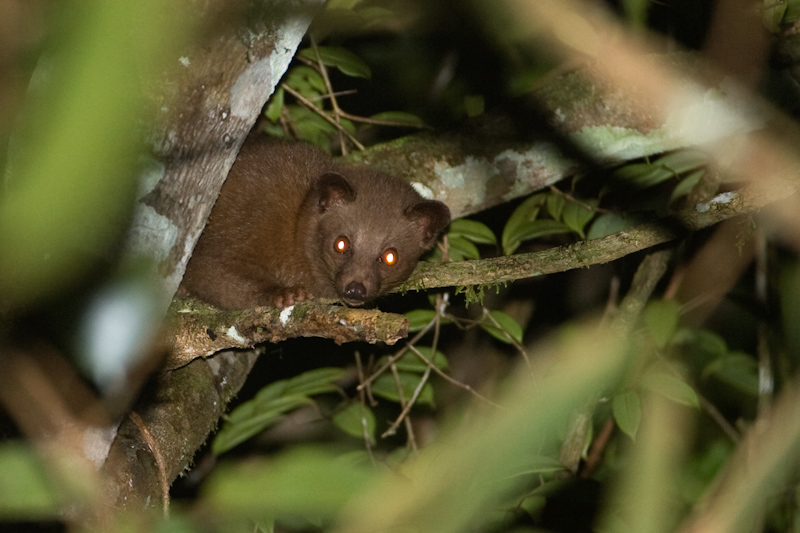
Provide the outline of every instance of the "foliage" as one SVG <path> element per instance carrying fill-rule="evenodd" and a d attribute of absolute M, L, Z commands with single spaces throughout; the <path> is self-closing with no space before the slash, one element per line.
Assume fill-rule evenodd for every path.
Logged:
<path fill-rule="evenodd" d="M 343 377 L 344 372 L 337 368 L 319 368 L 289 379 L 275 382 L 263 388 L 253 399 L 243 403 L 226 416 L 226 422 L 214 439 L 212 450 L 217 454 L 224 453 L 238 444 L 259 433 L 280 419 L 281 415 L 311 402 L 312 396 L 341 390 L 334 384 Z"/>
<path fill-rule="evenodd" d="M 303 63 L 290 68 L 283 82 L 266 106 L 263 114 L 267 121 L 262 127 L 265 132 L 278 137 L 292 136 L 312 143 L 326 150 L 337 144 L 343 153 L 347 153 L 350 145 L 363 150 L 363 146 L 357 138 L 361 130 L 375 125 L 414 128 L 425 127 L 424 121 L 410 113 L 399 111 L 384 111 L 376 113 L 369 117 L 361 117 L 347 113 L 341 109 L 329 78 L 328 69 L 336 69 L 347 77 L 371 79 L 371 69 L 362 59 L 346 48 L 330 46 L 318 46 L 312 40 L 312 46 L 298 51 L 294 61 Z M 290 104 L 285 101 L 287 91 L 298 103 Z M 386 14 L 375 11 L 371 16 L 381 18 Z"/>
<path fill-rule="evenodd" d="M 508 219 L 502 232 L 502 244 L 503 254 L 512 255 L 524 242 L 548 236 L 573 234 L 583 240 L 600 238 L 636 226 L 642 219 L 644 214 L 608 211 L 599 207 L 602 197 L 582 199 L 574 196 L 574 191 L 565 192 L 553 187 L 549 192 L 535 193 L 517 206 Z M 690 194 L 698 185 L 706 174 L 705 168 L 708 163 L 708 156 L 699 149 L 684 149 L 659 156 L 652 161 L 626 163 L 615 170 L 615 175 L 623 186 L 640 190 L 648 190 L 666 183 L 673 184 L 669 202 L 674 203 Z"/>

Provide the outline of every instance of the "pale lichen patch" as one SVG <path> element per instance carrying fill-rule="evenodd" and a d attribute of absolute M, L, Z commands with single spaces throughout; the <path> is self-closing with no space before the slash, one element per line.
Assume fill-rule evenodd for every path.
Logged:
<path fill-rule="evenodd" d="M 527 150 L 521 152 L 516 150 L 509 149 L 502 152 L 495 157 L 493 163 L 499 170 L 504 179 L 505 192 L 501 195 L 505 199 L 512 199 L 524 194 L 534 188 L 541 188 L 553 183 L 564 177 L 574 163 L 563 158 L 555 145 L 548 143 L 536 143 Z"/>
<path fill-rule="evenodd" d="M 729 204 L 738 198 L 739 194 L 733 190 L 728 192 L 722 193 L 716 196 L 707 202 L 701 202 L 696 205 L 696 211 L 700 213 L 705 213 L 710 211 L 714 207 Z"/>
<path fill-rule="evenodd" d="M 434 193 L 430 188 L 423 184 L 419 182 L 412 182 L 411 185 L 417 193 L 424 198 L 429 200 L 434 198 Z"/>
<path fill-rule="evenodd" d="M 291 317 L 294 307 L 295 306 L 289 306 L 281 311 L 279 317 L 281 325 L 284 326 L 287 324 Z"/>
<path fill-rule="evenodd" d="M 499 174 L 498 169 L 485 158 L 468 156 L 462 164 L 453 166 L 443 161 L 437 161 L 434 166 L 434 171 L 443 187 L 448 191 L 448 207 L 457 212 L 467 211 L 469 206 L 482 204 L 486 195 L 486 184 L 491 177 Z"/>
<path fill-rule="evenodd" d="M 149 205 L 140 204 L 135 216 L 128 238 L 128 249 L 133 256 L 153 257 L 156 261 L 164 261 L 177 240 L 178 234 L 178 229 L 174 222 L 167 217 L 160 214 Z"/>
<path fill-rule="evenodd" d="M 254 91 L 252 87 L 262 87 L 269 84 L 274 85 L 273 72 L 268 65 L 271 59 L 267 57 L 252 62 L 239 76 L 230 91 L 230 109 L 232 116 L 240 118 L 248 118 L 251 109 L 258 107 L 262 100 L 262 93 L 258 91 Z"/>
<path fill-rule="evenodd" d="M 235 327 L 236 326 L 231 326 L 226 332 L 226 336 L 240 344 L 245 344 L 245 339 L 239 333 Z"/>

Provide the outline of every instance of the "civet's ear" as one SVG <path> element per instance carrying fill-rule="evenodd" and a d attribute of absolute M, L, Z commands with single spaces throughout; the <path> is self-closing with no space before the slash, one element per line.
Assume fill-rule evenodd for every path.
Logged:
<path fill-rule="evenodd" d="M 356 196 L 355 192 L 346 178 L 340 174 L 335 172 L 326 172 L 319 177 L 314 186 L 314 193 L 317 197 L 317 203 L 320 212 L 324 212 L 334 206 L 351 202 L 355 200 Z"/>
<path fill-rule="evenodd" d="M 420 242 L 423 249 L 431 249 L 440 235 L 450 222 L 450 212 L 448 207 L 444 203 L 434 200 L 423 200 L 409 207 L 405 211 L 405 215 L 416 224 L 417 224 L 420 230 Z"/>

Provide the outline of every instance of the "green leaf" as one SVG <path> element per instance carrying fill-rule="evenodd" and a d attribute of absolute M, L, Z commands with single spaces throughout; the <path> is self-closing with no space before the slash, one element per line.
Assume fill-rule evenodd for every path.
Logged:
<path fill-rule="evenodd" d="M 50 480 L 47 476 L 45 466 L 35 452 L 29 447 L 19 442 L 5 442 L 0 447 L 0 479 L 2 483 L 0 487 L 0 520 L 17 520 L 24 521 L 42 519 L 58 519 L 60 511 L 57 494 Z"/>
<path fill-rule="evenodd" d="M 706 166 L 709 162 L 709 155 L 703 151 L 695 149 L 683 149 L 662 156 L 651 163 L 655 166 L 660 166 L 672 171 L 673 174 L 678 175 Z"/>
<path fill-rule="evenodd" d="M 686 382 L 672 374 L 660 371 L 650 371 L 645 374 L 642 380 L 642 385 L 654 392 L 658 393 L 671 400 L 677 403 L 693 407 L 699 407 L 699 399 L 694 389 Z"/>
<path fill-rule="evenodd" d="M 336 128 L 329 123 L 317 114 L 302 106 L 287 106 L 291 120 L 295 127 L 300 138 L 309 142 L 321 148 L 326 148 L 332 135 L 336 133 Z"/>
<path fill-rule="evenodd" d="M 625 13 L 630 24 L 634 27 L 641 28 L 645 27 L 648 8 L 650 4 L 650 0 L 623 0 L 622 3 Z"/>
<path fill-rule="evenodd" d="M 542 514 L 548 500 L 544 496 L 538 495 L 531 495 L 526 497 L 519 503 L 518 507 L 532 517 L 539 518 Z"/>
<path fill-rule="evenodd" d="M 787 6 L 786 2 L 769 2 L 767 6 L 762 6 L 762 19 L 767 30 L 772 34 L 777 34 L 779 31 L 782 24 L 783 18 L 786 12 Z"/>
<path fill-rule="evenodd" d="M 307 396 L 299 395 L 277 397 L 270 402 L 263 402 L 259 404 L 252 400 L 241 405 L 231 413 L 229 418 L 217 434 L 212 444 L 212 452 L 218 455 L 227 451 L 258 434 L 276 422 L 287 412 L 312 402 Z"/>
<path fill-rule="evenodd" d="M 280 118 L 284 103 L 284 92 L 283 88 L 278 88 L 273 95 L 264 111 L 264 116 L 272 122 L 276 122 Z"/>
<path fill-rule="evenodd" d="M 535 455 L 522 465 L 516 475 L 526 475 L 533 474 L 537 475 L 544 474 L 549 474 L 566 470 L 565 466 L 562 462 L 555 458 L 543 455 Z"/>
<path fill-rule="evenodd" d="M 642 409 L 641 402 L 639 395 L 636 391 L 628 389 L 614 396 L 612 403 L 612 412 L 618 427 L 631 438 L 635 440 L 636 436 L 641 420 Z"/>
<path fill-rule="evenodd" d="M 368 406 L 358 402 L 353 402 L 344 409 L 335 414 L 332 419 L 334 425 L 349 435 L 360 438 L 368 438 L 370 442 L 374 442 L 376 424 L 375 417 L 372 411 Z"/>
<path fill-rule="evenodd" d="M 422 119 L 415 115 L 410 113 L 399 111 L 387 111 L 372 115 L 370 118 L 374 120 L 397 123 L 398 126 L 419 127 L 424 127 L 425 123 Z"/>
<path fill-rule="evenodd" d="M 401 371 L 408 372 L 423 373 L 427 368 L 427 364 L 411 350 L 407 350 L 400 359 L 395 362 L 397 369 Z M 437 350 L 434 355 L 431 347 L 423 346 L 416 347 L 420 354 L 440 370 L 444 370 L 448 368 L 448 361 L 445 355 L 441 351 Z M 389 360 L 389 356 L 383 356 L 376 363 L 377 367 L 381 367 Z"/>
<path fill-rule="evenodd" d="M 505 343 L 512 344 L 512 340 L 518 344 L 522 344 L 523 331 L 521 325 L 514 320 L 509 314 L 497 310 L 489 312 L 491 316 L 499 325 L 499 329 L 489 317 L 484 318 L 480 325 L 487 332 L 497 339 Z"/>
<path fill-rule="evenodd" d="M 787 4 L 787 8 L 783 18 L 783 23 L 787 24 L 791 24 L 800 19 L 800 0 L 788 0 Z"/>
<path fill-rule="evenodd" d="M 705 170 L 701 169 L 693 172 L 682 178 L 673 190 L 669 201 L 673 201 L 690 193 L 692 190 L 699 182 L 705 174 Z"/>
<path fill-rule="evenodd" d="M 636 226 L 639 222 L 636 218 L 614 213 L 606 213 L 596 217 L 585 237 L 589 240 L 600 238 L 617 233 Z"/>
<path fill-rule="evenodd" d="M 506 223 L 503 232 L 502 239 L 502 246 L 506 255 L 510 254 L 504 250 L 512 249 L 511 243 L 516 241 L 516 246 L 512 246 L 515 250 L 521 241 L 516 237 L 520 232 L 520 227 L 528 224 L 537 219 L 539 213 L 542 206 L 546 200 L 547 194 L 539 193 L 528 198 L 519 205 L 513 212 Z"/>
<path fill-rule="evenodd" d="M 443 259 L 441 247 L 437 246 L 427 252 L 426 252 L 421 256 L 420 260 L 429 263 L 441 263 Z M 449 259 L 452 260 L 452 258 Z"/>
<path fill-rule="evenodd" d="M 671 340 L 677 329 L 680 311 L 680 306 L 678 302 L 674 300 L 655 300 L 648 303 L 644 311 L 643 316 L 644 322 L 651 334 L 657 347 L 662 348 Z"/>
<path fill-rule="evenodd" d="M 375 473 L 361 457 L 337 455 L 321 447 L 294 448 L 272 460 L 256 459 L 234 463 L 219 464 L 204 485 L 204 495 L 213 509 L 229 519 L 244 516 L 260 520 L 264 515 L 303 517 L 313 520 L 333 517 L 374 479 Z"/>
<path fill-rule="evenodd" d="M 396 21 L 396 13 L 390 9 L 378 6 L 366 6 L 364 7 L 360 7 L 356 12 L 363 21 L 366 26 L 378 23 L 382 21 Z"/>
<path fill-rule="evenodd" d="M 725 438 L 717 438 L 696 451 L 687 460 L 684 471 L 686 476 L 681 482 L 680 493 L 683 500 L 687 502 L 696 502 L 702 499 L 703 494 L 707 493 L 708 489 L 729 461 L 734 449 L 734 444 Z"/>
<path fill-rule="evenodd" d="M 359 57 L 347 49 L 340 47 L 319 46 L 317 49 L 320 59 L 325 66 L 338 68 L 343 74 L 353 77 L 371 79 L 371 71 L 368 65 Z M 313 48 L 307 48 L 299 51 L 300 56 L 312 61 L 317 61 L 317 57 Z"/>
<path fill-rule="evenodd" d="M 262 133 L 269 136 L 279 138 L 286 138 L 286 133 L 283 128 L 279 123 L 264 122 L 260 127 Z"/>
<path fill-rule="evenodd" d="M 584 227 L 595 215 L 595 211 L 585 206 L 573 201 L 569 201 L 563 206 L 562 213 L 562 219 L 565 225 L 578 234 L 581 238 L 585 239 Z M 585 202 L 585 203 L 596 207 L 597 200 L 592 199 Z"/>
<path fill-rule="evenodd" d="M 757 397 L 759 392 L 758 364 L 750 355 L 740 352 L 735 352 L 718 359 L 709 364 L 704 370 L 703 375 L 712 375 L 727 384 L 753 397 Z"/>
<path fill-rule="evenodd" d="M 287 380 L 286 381 L 285 394 L 304 394 L 309 396 L 326 393 L 337 392 L 342 390 L 334 383 L 344 378 L 347 374 L 347 371 L 341 368 L 335 367 L 323 367 L 311 370 Z"/>
<path fill-rule="evenodd" d="M 477 221 L 466 219 L 456 219 L 451 222 L 448 236 L 461 236 L 477 244 L 487 244 L 492 245 L 497 244 L 497 238 L 489 227 L 482 223 Z"/>
<path fill-rule="evenodd" d="M 400 403 L 400 397 L 394 375 L 390 372 L 385 372 L 372 383 L 371 390 L 373 394 L 388 400 L 395 402 Z M 420 382 L 420 377 L 417 373 L 399 372 L 399 375 L 404 397 L 406 401 L 410 400 Z M 417 404 L 421 404 L 433 405 L 433 389 L 429 381 L 423 387 L 417 400 Z"/>
<path fill-rule="evenodd" d="M 518 97 L 533 91 L 541 84 L 543 78 L 551 71 L 552 67 L 548 62 L 536 62 L 536 65 L 528 65 L 524 67 L 518 64 L 512 73 L 510 71 L 507 82 L 507 89 L 510 95 Z"/>
<path fill-rule="evenodd" d="M 433 351 L 432 347 L 424 346 L 416 346 L 417 349 L 423 357 L 433 364 L 437 368 L 441 370 L 447 370 L 449 365 L 447 357 L 440 350 Z M 418 372 L 423 372 L 427 368 L 427 364 L 415 355 L 414 359 L 420 364 L 412 366 L 410 358 L 409 361 L 409 366 L 404 369 L 411 370 L 415 367 Z M 402 361 L 405 358 L 401 358 Z"/>
<path fill-rule="evenodd" d="M 355 136 L 356 131 L 356 127 L 354 123 L 349 119 L 340 117 L 339 119 L 339 123 L 345 131 Z"/>
<path fill-rule="evenodd" d="M 300 93 L 305 97 L 311 99 L 315 99 L 327 92 L 327 87 L 321 74 L 314 69 L 305 65 L 301 65 L 292 68 L 287 74 L 285 83 Z"/>
<path fill-rule="evenodd" d="M 672 343 L 680 345 L 689 352 L 692 358 L 714 359 L 725 356 L 728 352 L 728 348 L 724 339 L 719 335 L 706 329 L 698 328 L 681 328 L 675 335 Z"/>
<path fill-rule="evenodd" d="M 436 311 L 429 309 L 417 309 L 405 313 L 405 316 L 409 323 L 409 332 L 414 332 L 419 331 L 427 327 L 429 323 L 433 321 L 436 315 Z"/>
<path fill-rule="evenodd" d="M 534 220 L 526 225 L 517 226 L 517 233 L 510 235 L 504 234 L 504 253 L 509 256 L 515 251 L 523 241 L 529 240 L 545 236 L 558 234 L 569 233 L 572 231 L 566 224 L 555 220 L 547 219 Z"/>
<path fill-rule="evenodd" d="M 558 221 L 562 220 L 562 216 L 566 201 L 565 197 L 563 195 L 556 193 L 547 195 L 546 204 L 548 212 L 553 219 Z"/>
<path fill-rule="evenodd" d="M 467 239 L 461 236 L 448 237 L 448 251 L 451 261 L 459 261 L 467 259 L 472 260 L 481 258 L 479 251 L 475 245 Z"/>
<path fill-rule="evenodd" d="M 485 104 L 485 100 L 483 95 L 465 95 L 464 98 L 464 105 L 465 111 L 468 117 L 476 117 L 481 115 L 484 111 Z"/>
<path fill-rule="evenodd" d="M 649 163 L 634 163 L 623 166 L 615 172 L 618 177 L 636 186 L 643 188 L 651 187 L 675 176 L 672 171 L 663 167 L 653 165 Z"/>
<path fill-rule="evenodd" d="M 329 366 L 311 370 L 289 379 L 277 381 L 262 388 L 253 399 L 243 403 L 229 414 L 226 422 L 215 438 L 211 450 L 216 454 L 221 454 L 261 432 L 276 422 L 287 412 L 312 403 L 309 396 L 342 391 L 335 383 L 346 375 L 346 370 Z"/>
<path fill-rule="evenodd" d="M 334 384 L 346 375 L 346 370 L 335 367 L 324 367 L 311 370 L 289 379 L 277 381 L 262 388 L 256 395 L 253 401 L 261 405 L 265 404 L 284 395 L 304 395 L 309 396 L 322 393 L 339 392 L 340 388 Z M 237 410 L 234 410 L 229 417 L 233 417 Z M 250 402 L 244 402 L 242 406 L 246 405 Z"/>

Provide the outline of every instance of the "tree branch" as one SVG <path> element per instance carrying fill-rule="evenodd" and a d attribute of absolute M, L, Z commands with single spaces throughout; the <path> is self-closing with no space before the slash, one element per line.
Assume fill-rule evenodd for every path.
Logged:
<path fill-rule="evenodd" d="M 800 183 L 797 179 L 792 180 L 784 179 L 782 185 L 768 188 L 748 186 L 738 191 L 723 193 L 710 200 L 679 212 L 670 219 L 652 222 L 602 238 L 549 249 L 545 251 L 454 263 L 420 263 L 411 276 L 398 290 L 418 290 L 449 286 L 483 285 L 499 283 L 606 263 L 636 252 L 674 240 L 683 233 L 704 228 L 740 215 L 752 215 L 765 206 L 789 197 L 796 192 Z"/>
<path fill-rule="evenodd" d="M 165 497 L 163 489 L 164 480 L 171 484 L 178 475 L 187 468 L 195 452 L 205 441 L 243 384 L 257 358 L 257 351 L 227 351 L 216 355 L 212 360 L 198 359 L 178 370 L 159 374 L 152 388 L 153 394 L 147 398 L 147 402 L 134 408 L 138 416 L 126 417 L 119 427 L 116 438 L 102 471 L 107 483 L 107 497 L 120 508 L 137 511 L 144 508 L 161 509 Z M 143 433 L 142 427 L 147 428 L 150 438 Z"/>
<path fill-rule="evenodd" d="M 372 309 L 350 308 L 318 300 L 302 302 L 285 309 L 268 307 L 236 311 L 225 311 L 195 300 L 176 300 L 169 312 L 169 325 L 166 336 L 173 343 L 165 368 L 169 369 L 183 366 L 198 357 L 208 356 L 222 350 L 233 348 L 250 348 L 259 343 L 281 341 L 291 337 L 314 336 L 330 338 L 337 343 L 360 341 L 372 343 L 381 342 L 391 345 L 408 335 L 408 322 L 404 316 Z"/>

